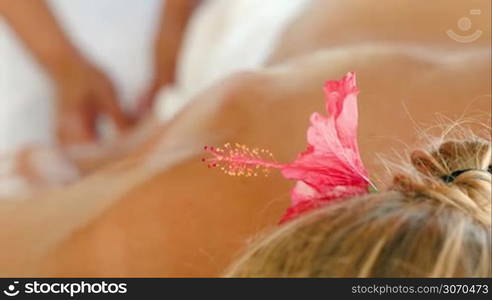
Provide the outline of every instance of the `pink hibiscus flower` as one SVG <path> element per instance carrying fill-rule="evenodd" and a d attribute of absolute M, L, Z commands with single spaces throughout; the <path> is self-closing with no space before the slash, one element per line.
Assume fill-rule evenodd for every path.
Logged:
<path fill-rule="evenodd" d="M 326 110 L 329 116 L 325 117 L 316 112 L 311 115 L 311 125 L 308 129 L 307 133 L 308 149 L 300 154 L 296 160 L 282 168 L 282 173 L 285 178 L 299 180 L 291 192 L 292 206 L 288 209 L 281 222 L 291 219 L 299 214 L 333 200 L 367 193 L 369 181 L 367 172 L 361 160 L 357 140 L 357 128 L 358 122 L 357 99 L 358 90 L 356 86 L 356 80 L 355 73 L 349 73 L 339 81 L 327 81 L 324 87 L 326 97 Z"/>
<path fill-rule="evenodd" d="M 248 148 L 243 145 L 232 147 L 228 145 L 224 148 L 206 148 L 214 157 L 204 160 L 211 166 L 219 165 L 228 175 L 236 175 L 257 176 L 257 169 L 265 172 L 270 168 L 279 168 L 285 178 L 298 180 L 291 193 L 292 204 L 281 219 L 280 224 L 303 213 L 325 204 L 335 199 L 339 199 L 367 193 L 369 183 L 368 174 L 361 160 L 357 140 L 357 126 L 358 122 L 357 101 L 357 91 L 355 73 L 349 73 L 339 81 L 329 81 L 325 83 L 326 105 L 327 117 L 317 113 L 313 113 L 310 118 L 311 124 L 307 132 L 308 147 L 292 163 L 282 164 L 263 159 L 264 154 L 271 155 L 268 151 Z"/>

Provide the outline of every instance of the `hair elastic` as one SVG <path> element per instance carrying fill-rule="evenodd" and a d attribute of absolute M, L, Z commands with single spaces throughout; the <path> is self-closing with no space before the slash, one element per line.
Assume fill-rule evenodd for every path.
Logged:
<path fill-rule="evenodd" d="M 459 170 L 455 171 L 448 175 L 442 176 L 441 178 L 444 182 L 449 183 L 453 182 L 457 177 L 466 172 L 471 171 L 477 171 L 488 172 L 492 174 L 492 166 L 489 166 L 487 170 L 475 169 L 469 169 Z"/>

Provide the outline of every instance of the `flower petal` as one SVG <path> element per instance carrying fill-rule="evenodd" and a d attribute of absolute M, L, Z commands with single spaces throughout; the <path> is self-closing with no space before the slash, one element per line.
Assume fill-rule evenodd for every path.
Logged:
<path fill-rule="evenodd" d="M 287 214 L 292 215 L 294 211 L 298 213 L 308 208 L 316 207 L 321 203 L 334 199 L 361 194 L 367 192 L 368 176 L 360 157 L 357 141 L 357 127 L 358 123 L 357 100 L 358 88 L 357 90 L 355 73 L 349 73 L 339 81 L 329 81 L 325 84 L 326 108 L 329 116 L 325 117 L 317 113 L 313 113 L 310 118 L 311 124 L 307 132 L 308 149 L 301 153 L 295 161 L 282 168 L 282 175 L 289 179 L 295 179 L 299 181 L 292 191 L 292 205 Z M 295 208 L 302 204 L 302 209 Z M 282 220 L 289 219 L 285 216 Z"/>

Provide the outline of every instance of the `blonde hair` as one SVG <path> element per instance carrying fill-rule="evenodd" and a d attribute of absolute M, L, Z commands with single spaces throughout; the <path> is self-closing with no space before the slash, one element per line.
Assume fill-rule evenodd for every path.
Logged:
<path fill-rule="evenodd" d="M 414 151 L 410 157 L 412 168 L 395 176 L 392 184 L 387 191 L 335 202 L 284 225 L 254 244 L 229 270 L 228 276 L 241 277 L 445 277 L 491 277 L 491 175 L 488 171 L 491 163 L 491 147 L 490 140 L 474 138 L 467 140 L 452 140 L 442 143 L 434 149 Z M 448 177 L 454 173 L 456 177 Z"/>

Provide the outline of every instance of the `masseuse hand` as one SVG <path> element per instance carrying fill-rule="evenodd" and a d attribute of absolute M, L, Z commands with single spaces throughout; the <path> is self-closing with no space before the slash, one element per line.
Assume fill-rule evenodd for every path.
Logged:
<path fill-rule="evenodd" d="M 37 0 L 26 0 L 20 1 L 0 0 L 0 14 L 8 23 L 53 80 L 57 91 L 56 103 L 57 119 L 57 132 L 62 145 L 78 144 L 96 141 L 97 137 L 96 128 L 96 123 L 98 115 L 106 115 L 113 121 L 118 129 L 123 130 L 128 127 L 128 121 L 118 105 L 117 97 L 112 84 L 107 76 L 87 60 L 81 52 L 72 43 L 59 24 L 45 1 Z"/>
<path fill-rule="evenodd" d="M 88 63 L 80 62 L 74 66 L 55 78 L 57 90 L 56 104 L 57 118 L 57 132 L 60 142 L 64 145 L 80 144 L 98 141 L 97 140 L 96 124 L 98 116 L 106 116 L 114 122 L 116 128 L 121 132 L 129 127 L 129 121 L 120 108 L 116 92 L 110 79 L 102 72 Z"/>
<path fill-rule="evenodd" d="M 161 18 L 158 32 L 155 40 L 154 51 L 154 75 L 146 91 L 138 98 L 137 117 L 143 117 L 151 110 L 157 94 L 160 89 L 165 86 L 173 85 L 175 81 L 176 66 L 188 22 L 194 10 L 198 6 L 199 0 L 167 0 L 162 7 Z"/>

